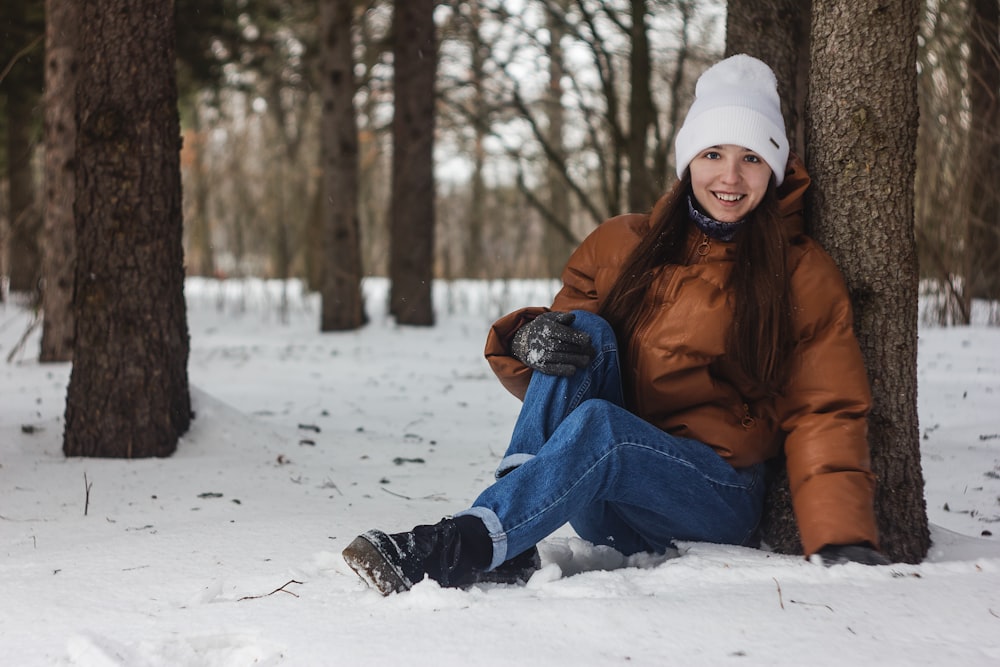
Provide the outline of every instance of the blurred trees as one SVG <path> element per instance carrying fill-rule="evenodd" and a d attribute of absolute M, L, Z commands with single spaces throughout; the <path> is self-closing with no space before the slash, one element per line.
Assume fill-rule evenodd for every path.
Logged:
<path fill-rule="evenodd" d="M 964 313 L 969 314 L 972 297 L 1000 301 L 1000 191 L 997 187 L 997 180 L 1000 175 L 1000 3 L 996 0 L 970 0 L 969 17 L 970 37 L 969 74 L 970 152 L 968 163 L 970 194 L 967 222 L 967 246 L 969 253 L 965 260 L 968 285 L 964 293 Z"/>
<path fill-rule="evenodd" d="M 42 129 L 38 112 L 42 94 L 44 39 L 44 3 L 40 0 L 5 0 L 0 6 L 0 95 L 4 116 L 2 144 L 3 157 L 0 161 L 5 167 L 7 207 L 0 218 L 0 266 L 8 279 L 10 290 L 35 294 L 41 277 L 39 237 L 42 222 L 41 209 L 37 202 L 38 181 L 33 168 L 33 157 Z"/>
<path fill-rule="evenodd" d="M 668 0 L 446 0 L 433 5 L 439 55 L 435 81 L 433 278 L 555 276 L 574 244 L 605 217 L 648 205 L 671 179 L 672 135 L 689 101 L 697 75 L 725 49 L 758 54 L 773 65 L 782 84 L 794 146 L 801 150 L 806 58 L 801 56 L 802 4 L 785 0 Z M 309 0 L 178 0 L 178 70 L 182 116 L 186 262 L 190 274 L 302 277 L 319 290 L 324 260 L 321 137 L 322 102 L 318 4 Z M 997 298 L 997 207 L 995 188 L 997 55 L 994 0 L 925 0 L 920 26 L 919 75 L 921 116 L 915 201 L 922 285 L 942 296 L 924 316 L 952 322 L 967 321 L 972 296 Z M 34 290 L 30 272 L 17 267 L 39 264 L 30 252 L 13 252 L 37 236 L 44 194 L 39 166 L 41 69 L 41 0 L 7 0 L 0 9 L 0 132 L 2 270 L 13 288 Z M 357 215 L 363 272 L 389 275 L 394 102 L 391 0 L 353 0 L 351 36 L 358 145 Z M 761 40 L 754 36 L 761 27 L 780 28 L 789 39 Z M 18 169 L 27 146 L 36 167 Z"/>
<path fill-rule="evenodd" d="M 434 277 L 435 199 L 434 152 L 435 137 L 435 81 L 437 72 L 438 48 L 434 16 L 436 0 L 395 0 L 392 25 L 393 87 L 392 155 L 390 217 L 390 311 L 401 324 L 432 325 L 434 320 L 431 286 Z"/>
<path fill-rule="evenodd" d="M 1000 324 L 1000 308 L 996 304 L 1000 279 L 1000 199 L 996 185 L 1000 168 L 1000 123 L 997 115 L 1000 75 L 1000 53 L 997 22 L 998 4 L 997 0 L 937 0 L 924 5 L 919 31 L 919 96 L 921 115 L 917 157 L 916 214 L 920 267 L 930 308 L 923 316 L 935 322 L 965 324 L 970 320 L 972 298 L 991 298 L 990 323 Z"/>
<path fill-rule="evenodd" d="M 77 35 L 79 16 L 77 3 L 58 0 L 46 0 L 44 135 L 45 140 L 43 229 L 42 258 L 42 274 L 45 278 L 42 297 L 44 317 L 40 356 L 42 362 L 71 361 L 75 332 L 75 320 L 72 309 L 76 250 L 74 212 L 75 172 Z"/>
<path fill-rule="evenodd" d="M 362 269 L 360 251 L 360 229 L 358 211 L 358 129 L 353 103 L 355 88 L 353 65 L 353 31 L 354 9 L 352 0 L 320 0 L 321 84 L 323 108 L 321 125 L 322 167 L 320 198 L 322 250 L 326 261 L 321 257 L 317 262 L 321 267 L 320 289 L 322 298 L 321 331 L 358 329 L 366 321 L 361 290 Z"/>

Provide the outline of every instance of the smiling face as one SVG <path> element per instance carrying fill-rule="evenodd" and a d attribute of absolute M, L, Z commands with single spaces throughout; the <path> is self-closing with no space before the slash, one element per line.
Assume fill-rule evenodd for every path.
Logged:
<path fill-rule="evenodd" d="M 710 147 L 701 151 L 694 157 L 689 166 L 693 193 L 702 210 L 711 217 L 721 222 L 739 222 L 758 206 L 766 193 L 772 176 L 771 168 L 757 153 L 736 145 L 726 144 Z"/>

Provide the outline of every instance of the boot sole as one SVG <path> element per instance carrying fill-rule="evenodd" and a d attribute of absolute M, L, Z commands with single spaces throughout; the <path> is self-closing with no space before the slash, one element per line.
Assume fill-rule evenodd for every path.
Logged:
<path fill-rule="evenodd" d="M 412 585 L 403 574 L 383 553 L 379 547 L 380 543 L 391 542 L 386 534 L 376 530 L 372 530 L 355 538 L 342 552 L 342 556 L 355 573 L 369 585 L 377 590 L 384 596 L 409 590 Z"/>

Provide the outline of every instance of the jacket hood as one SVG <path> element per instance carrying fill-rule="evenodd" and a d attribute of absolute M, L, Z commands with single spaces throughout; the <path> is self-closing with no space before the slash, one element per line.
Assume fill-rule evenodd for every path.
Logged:
<path fill-rule="evenodd" d="M 811 183 L 811 179 L 800 157 L 794 153 L 790 153 L 786 169 L 784 181 L 777 191 L 779 202 L 779 212 L 789 238 L 793 238 L 804 233 L 804 223 L 805 193 Z"/>

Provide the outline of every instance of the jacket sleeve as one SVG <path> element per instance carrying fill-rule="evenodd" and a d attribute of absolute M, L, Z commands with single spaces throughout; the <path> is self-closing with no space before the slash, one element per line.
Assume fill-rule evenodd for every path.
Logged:
<path fill-rule="evenodd" d="M 562 286 L 550 307 L 531 307 L 519 309 L 497 320 L 491 327 L 487 337 L 485 356 L 493 371 L 506 389 L 522 400 L 527 389 L 532 370 L 508 353 L 511 340 L 519 328 L 539 315 L 550 310 L 560 311 L 584 310 L 597 313 L 601 304 L 595 277 L 600 260 L 598 254 L 607 241 L 607 236 L 614 233 L 615 221 L 607 221 L 591 233 L 571 255 L 562 274 Z"/>
<path fill-rule="evenodd" d="M 874 509 L 875 478 L 871 471 L 867 432 L 867 417 L 871 404 L 870 388 L 860 349 L 853 331 L 853 316 L 849 297 L 842 275 L 830 257 L 812 241 L 791 277 L 795 343 L 788 380 L 777 407 L 782 429 L 786 432 L 785 451 L 793 506 L 805 554 L 810 555 L 828 544 L 849 544 L 867 542 L 878 548 L 878 538 Z"/>

